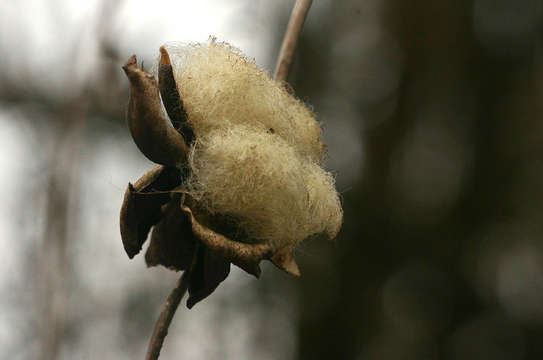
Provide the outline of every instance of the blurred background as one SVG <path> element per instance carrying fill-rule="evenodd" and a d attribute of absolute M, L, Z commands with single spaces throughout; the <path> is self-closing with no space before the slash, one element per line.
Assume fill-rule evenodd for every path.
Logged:
<path fill-rule="evenodd" d="M 335 242 L 305 242 L 297 252 L 303 278 L 294 279 L 265 263 L 260 281 L 235 268 L 214 294 L 189 311 L 182 305 L 175 317 L 160 359 L 543 359 L 543 100 L 542 0 L 315 0 L 304 29 L 289 80 L 298 96 L 312 106 L 323 126 L 329 153 L 327 166 L 336 176 L 345 211 L 344 227 Z M 117 219 L 125 187 L 152 166 L 131 141 L 123 118 L 128 97 L 128 84 L 120 67 L 133 52 L 151 66 L 161 44 L 168 41 L 201 42 L 213 35 L 238 47 L 266 70 L 272 71 L 294 0 L 118 1 L 21 0 L 0 2 L 0 291 L 0 359 L 142 359 L 160 309 L 179 275 L 163 268 L 147 269 L 142 255 L 130 261 L 122 248 Z"/>

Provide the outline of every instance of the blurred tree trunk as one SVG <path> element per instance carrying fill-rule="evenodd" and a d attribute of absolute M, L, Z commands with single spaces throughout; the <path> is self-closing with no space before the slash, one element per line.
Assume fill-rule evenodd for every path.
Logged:
<path fill-rule="evenodd" d="M 42 243 L 39 273 L 37 278 L 40 279 L 40 290 L 39 303 L 42 308 L 42 320 L 40 324 L 40 337 L 43 347 L 40 353 L 40 358 L 44 360 L 52 360 L 58 358 L 64 334 L 68 308 L 67 304 L 69 287 L 71 280 L 70 271 L 68 231 L 69 215 L 69 209 L 73 207 L 73 192 L 76 188 L 79 157 L 79 152 L 84 101 L 77 99 L 74 103 L 63 106 L 57 111 L 57 126 L 65 130 L 56 134 L 47 170 L 49 174 L 46 195 L 45 231 Z"/>
<path fill-rule="evenodd" d="M 391 203 L 388 185 L 390 181 L 390 167 L 395 153 L 413 121 L 414 111 L 414 96 L 424 96 L 424 88 L 447 87 L 456 79 L 445 76 L 466 70 L 457 64 L 469 49 L 471 38 L 466 32 L 469 27 L 467 6 L 451 1 L 437 2 L 420 0 L 415 2 L 389 1 L 386 21 L 388 29 L 400 43 L 405 55 L 401 83 L 396 93 L 397 105 L 394 115 L 363 133 L 365 165 L 359 182 L 352 185 L 343 202 L 345 215 L 343 228 L 335 244 L 311 244 L 310 252 L 316 257 L 328 259 L 324 265 L 306 257 L 302 265 L 303 275 L 301 281 L 299 342 L 299 359 L 355 359 L 365 353 L 382 326 L 381 290 L 384 282 L 389 275 L 412 257 L 422 257 L 444 268 L 449 268 L 460 246 L 455 243 L 453 234 L 468 231 L 460 227 L 454 211 L 449 218 L 439 224 L 410 227 L 396 222 L 390 211 L 397 205 Z M 315 77 L 315 60 L 322 59 L 321 69 L 330 69 L 331 65 L 326 62 L 330 55 L 330 50 L 341 36 L 353 29 L 341 25 L 355 22 L 364 1 L 350 1 L 348 5 L 334 3 L 334 8 L 323 21 L 322 33 L 328 33 L 327 41 L 317 34 L 303 38 L 300 57 L 299 84 L 295 86 L 299 96 L 313 98 L 322 86 L 323 80 Z M 428 76 L 425 72 L 430 61 L 434 74 Z M 358 46 L 355 41 L 352 45 L 353 57 L 357 54 Z M 449 40 L 456 36 L 455 47 L 451 47 Z M 372 124 L 371 112 L 365 118 Z M 448 234 L 445 239 L 439 234 Z"/>

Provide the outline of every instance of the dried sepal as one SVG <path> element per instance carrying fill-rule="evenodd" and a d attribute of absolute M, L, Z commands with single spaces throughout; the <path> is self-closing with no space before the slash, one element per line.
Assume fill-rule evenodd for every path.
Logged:
<path fill-rule="evenodd" d="M 159 93 L 158 84 L 154 77 L 143 69 L 138 68 L 136 57 L 134 54 L 123 67 L 123 68 L 130 82 L 130 95 L 127 114 L 128 124 L 133 138 L 140 151 L 153 162 L 168 166 L 179 166 L 186 163 L 188 150 L 183 138 L 177 131 L 167 124 L 162 111 Z"/>
<path fill-rule="evenodd" d="M 187 307 L 190 309 L 198 302 L 204 299 L 212 293 L 218 286 L 218 285 L 228 277 L 230 270 L 230 262 L 218 254 L 204 246 L 199 246 L 195 265 L 192 271 L 188 290 L 189 292 L 189 297 L 187 301 Z"/>
<path fill-rule="evenodd" d="M 159 222 L 153 227 L 150 244 L 145 254 L 145 258 L 147 266 L 151 266 L 162 265 L 175 271 L 186 270 L 191 266 L 197 246 L 198 241 L 194 236 L 189 222 L 187 216 L 181 212 L 180 206 L 182 199 L 182 194 L 172 193 L 172 199 L 166 204 L 162 206 L 162 216 Z"/>
<path fill-rule="evenodd" d="M 148 235 L 149 231 L 153 227 L 150 244 L 146 252 L 145 259 L 148 266 L 154 266 L 161 265 L 176 271 L 191 269 L 187 307 L 191 308 L 198 302 L 209 296 L 228 275 L 230 271 L 230 262 L 220 255 L 202 245 L 200 241 L 193 232 L 191 223 L 187 213 L 181 211 L 181 206 L 185 198 L 178 189 L 180 182 L 180 171 L 175 168 L 157 166 L 147 173 L 133 185 L 129 183 L 121 211 L 121 235 L 125 249 L 130 258 L 138 254 Z"/>
<path fill-rule="evenodd" d="M 161 207 L 170 200 L 170 194 L 166 191 L 178 187 L 181 181 L 180 171 L 175 168 L 161 166 L 157 166 L 145 174 L 133 185 L 129 183 L 125 193 L 120 215 L 120 229 L 124 248 L 129 258 L 133 258 L 140 251 L 142 246 L 145 241 L 152 226 L 158 222 L 162 216 Z"/>
<path fill-rule="evenodd" d="M 183 204 L 182 209 L 189 217 L 194 235 L 201 240 L 204 245 L 208 248 L 244 270 L 258 278 L 261 273 L 259 263 L 263 260 L 267 259 L 272 261 L 276 266 L 289 273 L 296 276 L 301 276 L 298 267 L 294 260 L 292 248 L 274 249 L 269 243 L 251 244 L 232 240 L 214 231 L 197 221 L 191 209 Z"/>
<path fill-rule="evenodd" d="M 199 238 L 205 246 L 219 254 L 229 261 L 258 278 L 261 274 L 261 270 L 259 266 L 259 262 L 268 255 L 271 250 L 270 246 L 266 244 L 250 244 L 233 241 L 201 224 L 196 220 L 190 208 L 186 206 L 182 206 L 182 210 L 189 216 L 190 222 L 195 236 Z"/>
<path fill-rule="evenodd" d="M 177 131 L 180 132 L 187 144 L 191 144 L 194 139 L 194 134 L 190 126 L 187 121 L 187 114 L 184 108 L 182 99 L 180 95 L 174 78 L 173 71 L 169 55 L 164 46 L 160 46 L 160 51 L 161 55 L 158 67 L 158 81 L 160 93 L 165 109 L 172 124 Z"/>
<path fill-rule="evenodd" d="M 302 275 L 297 264 L 294 258 L 294 248 L 289 247 L 285 247 L 276 251 L 275 251 L 273 255 L 270 259 L 277 267 L 292 275 L 298 277 Z"/>

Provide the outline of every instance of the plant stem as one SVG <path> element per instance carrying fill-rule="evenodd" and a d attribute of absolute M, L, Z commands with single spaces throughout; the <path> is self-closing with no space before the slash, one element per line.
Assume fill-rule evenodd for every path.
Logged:
<path fill-rule="evenodd" d="M 285 33 L 276 65 L 274 76 L 276 80 L 283 82 L 287 80 L 288 75 L 293 59 L 296 48 L 297 42 L 310 7 L 312 3 L 312 0 L 297 0 L 291 14 L 287 29 Z"/>
<path fill-rule="evenodd" d="M 147 351 L 146 360 L 154 360 L 158 359 L 164 340 L 168 332 L 168 329 L 176 310 L 188 288 L 191 271 L 189 269 L 184 271 L 177 283 L 176 287 L 172 290 L 156 323 Z"/>

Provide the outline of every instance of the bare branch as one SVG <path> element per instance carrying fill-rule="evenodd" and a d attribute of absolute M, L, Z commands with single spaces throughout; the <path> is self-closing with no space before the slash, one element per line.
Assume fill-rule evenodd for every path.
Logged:
<path fill-rule="evenodd" d="M 188 288 L 191 270 L 185 270 L 178 281 L 176 286 L 171 292 L 157 321 L 151 338 L 146 356 L 146 360 L 154 360 L 158 359 L 164 340 L 168 332 L 168 329 L 176 310 Z"/>
<path fill-rule="evenodd" d="M 312 3 L 312 0 L 297 0 L 293 9 L 291 15 L 283 40 L 277 62 L 274 75 L 275 79 L 282 82 L 286 81 L 290 70 L 296 48 L 298 39 L 304 24 L 307 14 Z"/>

